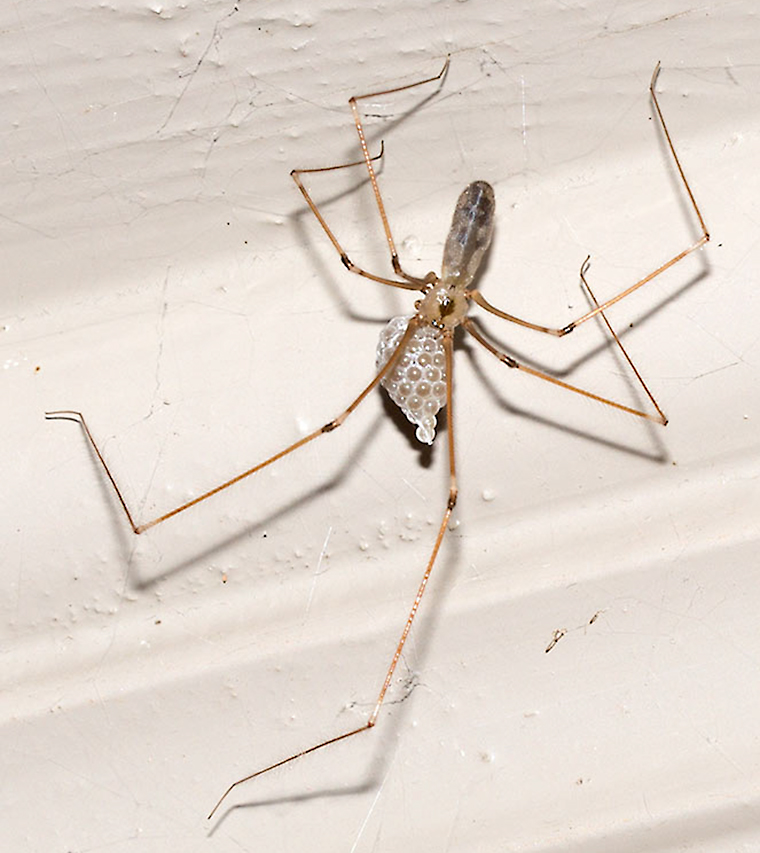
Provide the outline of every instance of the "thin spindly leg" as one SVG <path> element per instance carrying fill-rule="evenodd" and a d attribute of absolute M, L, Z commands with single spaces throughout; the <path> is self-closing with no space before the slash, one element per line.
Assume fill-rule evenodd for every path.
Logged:
<path fill-rule="evenodd" d="M 373 163 L 380 155 L 374 157 L 370 156 L 360 115 L 357 106 L 357 102 L 364 99 L 395 93 L 441 79 L 448 68 L 449 57 L 438 74 L 417 82 L 385 90 L 352 97 L 349 102 L 352 112 L 363 155 L 362 162 L 367 168 L 391 256 L 391 260 L 394 271 L 406 281 L 401 282 L 371 273 L 358 266 L 350 259 L 331 229 L 301 179 L 299 175 L 349 167 L 357 164 L 349 164 L 319 168 L 292 170 L 291 175 L 315 216 L 341 258 L 341 262 L 350 272 L 380 283 L 411 290 L 426 290 L 429 284 L 434 283 L 437 278 L 432 272 L 424 278 L 412 276 L 403 271 L 401 267 L 384 204 L 381 196 Z"/>
<path fill-rule="evenodd" d="M 358 106 L 358 101 L 396 93 L 442 79 L 449 67 L 450 57 L 447 56 L 443 66 L 438 74 L 413 83 L 352 97 L 349 101 L 362 151 L 372 185 L 376 202 L 383 226 L 391 257 L 392 266 L 396 274 L 407 280 L 416 284 L 426 281 L 410 275 L 402 269 L 391 230 L 389 221 L 379 188 L 377 178 L 369 152 Z"/>
<path fill-rule="evenodd" d="M 565 382 L 557 378 L 523 364 L 501 351 L 488 341 L 477 328 L 474 322 L 468 317 L 464 317 L 462 324 L 466 331 L 474 337 L 476 341 L 502 362 L 511 368 L 517 369 L 565 389 L 610 406 L 624 412 L 634 415 L 665 425 L 668 421 L 657 406 L 658 416 L 622 404 Z M 631 364 L 630 359 L 613 331 L 616 340 Z M 637 371 L 636 376 L 642 381 Z"/>
<path fill-rule="evenodd" d="M 414 291 L 424 290 L 425 281 L 420 279 L 400 281 L 376 275 L 358 266 L 350 259 L 335 235 L 302 181 L 300 175 L 331 171 L 363 165 L 367 165 L 364 160 L 356 162 L 316 168 L 302 169 L 293 169 L 290 174 L 314 215 L 339 255 L 344 266 L 351 272 L 379 283 Z M 383 156 L 385 144 L 381 143 L 381 152 L 374 157 L 370 158 L 370 164 Z"/>
<path fill-rule="evenodd" d="M 450 481 L 449 495 L 441 519 L 434 545 L 402 631 L 373 709 L 366 723 L 359 727 L 350 730 L 312 746 L 244 777 L 231 784 L 220 798 L 208 816 L 211 819 L 231 791 L 240 785 L 295 760 L 333 744 L 373 728 L 376 723 L 416 615 L 433 569 L 453 510 L 457 499 L 457 490 L 454 438 L 453 409 L 453 340 L 451 332 L 446 331 L 443 335 L 447 374 L 446 389 L 447 415 L 447 434 Z"/>
<path fill-rule="evenodd" d="M 674 256 L 638 281 L 628 287 L 575 320 L 560 328 L 554 328 L 538 324 L 516 317 L 493 306 L 476 290 L 468 291 L 467 296 L 487 311 L 503 319 L 540 332 L 561 337 L 571 332 L 577 327 L 623 299 L 643 286 L 708 242 L 710 238 L 703 218 L 681 164 L 665 121 L 655 90 L 655 85 L 660 69 L 659 61 L 652 75 L 649 90 L 657 115 L 680 178 L 699 223 L 702 236 L 694 243 Z"/>
<path fill-rule="evenodd" d="M 198 496 L 151 520 L 141 523 L 136 522 L 113 475 L 110 470 L 99 447 L 94 438 L 82 413 L 68 410 L 53 411 L 45 413 L 46 419 L 67 419 L 76 421 L 80 424 L 110 483 L 134 533 L 139 534 L 169 519 L 219 493 L 281 459 L 317 438 L 338 428 L 378 384 L 389 370 L 394 366 L 418 326 L 417 320 L 413 318 L 409 323 L 407 329 L 389 360 L 378 372 L 372 380 L 341 414 L 318 429 L 258 464 Z"/>
<path fill-rule="evenodd" d="M 608 330 L 650 401 L 660 416 L 660 421 L 664 426 L 669 421 L 657 402 L 621 341 L 604 312 L 600 310 L 599 315 L 606 326 Z M 599 304 L 585 276 L 591 258 L 587 256 L 580 269 L 580 278 L 590 297 L 595 306 L 599 308 Z"/>

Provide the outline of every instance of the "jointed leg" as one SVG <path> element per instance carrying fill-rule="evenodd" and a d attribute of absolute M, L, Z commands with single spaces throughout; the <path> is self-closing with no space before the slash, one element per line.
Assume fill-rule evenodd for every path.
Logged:
<path fill-rule="evenodd" d="M 46 412 L 46 419 L 67 419 L 77 421 L 82 427 L 87 438 L 114 490 L 120 504 L 134 533 L 139 534 L 196 505 L 259 471 L 309 443 L 315 439 L 338 428 L 378 384 L 386 373 L 394 366 L 418 326 L 414 317 L 409 323 L 407 329 L 389 360 L 378 372 L 372 380 L 341 414 L 323 426 L 258 464 L 187 502 L 149 521 L 137 524 L 91 432 L 83 415 L 79 412 L 67 410 Z"/>
<path fill-rule="evenodd" d="M 664 426 L 669 422 L 649 389 L 621 341 L 611 325 L 605 313 L 599 309 L 599 315 L 619 348 L 621 352 L 659 416 L 659 421 Z M 599 304 L 585 277 L 590 259 L 588 255 L 580 269 L 580 277 L 595 307 L 599 308 Z"/>
<path fill-rule="evenodd" d="M 399 281 L 385 277 L 378 276 L 359 267 L 350 259 L 339 242 L 303 183 L 300 176 L 306 174 L 331 171 L 358 166 L 367 164 L 365 160 L 355 162 L 325 167 L 304 169 L 293 169 L 290 174 L 325 233 L 340 256 L 342 262 L 349 271 L 376 282 L 408 290 L 418 291 L 423 289 L 423 280 L 415 280 L 413 284 L 408 281 Z M 385 145 L 381 143 L 381 150 L 379 154 L 369 160 L 370 164 L 383 156 Z"/>
<path fill-rule="evenodd" d="M 475 340 L 508 367 L 518 369 L 531 375 L 573 392 L 623 411 L 655 422 L 663 425 L 667 425 L 667 419 L 658 406 L 629 357 L 618 337 L 604 318 L 616 342 L 622 351 L 658 412 L 657 416 L 622 404 L 565 382 L 557 378 L 523 364 L 501 351 L 488 341 L 477 328 L 474 322 L 468 317 L 464 317 L 463 324 L 465 330 L 473 336 Z"/>
<path fill-rule="evenodd" d="M 451 333 L 446 332 L 443 338 L 446 362 L 447 380 L 446 385 L 447 407 L 447 433 L 450 479 L 450 485 L 447 503 L 443 513 L 434 545 L 405 624 L 399 639 L 372 712 L 364 725 L 348 731 L 303 750 L 238 780 L 229 786 L 209 814 L 208 819 L 212 817 L 232 790 L 238 786 L 283 765 L 335 743 L 375 727 L 382 706 L 407 639 L 434 566 L 453 510 L 457 499 L 457 490 L 454 441 L 453 406 L 453 339 Z"/>
<path fill-rule="evenodd" d="M 376 174 L 373 164 L 382 154 L 372 157 L 369 152 L 360 115 L 357 106 L 357 102 L 364 99 L 395 93 L 441 79 L 448 68 L 449 57 L 438 74 L 417 82 L 385 90 L 352 97 L 349 101 L 362 151 L 363 159 L 357 163 L 309 169 L 296 169 L 291 172 L 292 177 L 318 221 L 338 253 L 344 266 L 351 272 L 377 282 L 405 289 L 423 291 L 438 278 L 432 272 L 423 278 L 412 276 L 402 270 L 378 184 Z M 302 181 L 299 175 L 350 167 L 362 164 L 366 165 L 391 256 L 391 260 L 394 272 L 406 281 L 402 282 L 373 274 L 356 265 L 348 256 L 330 228 Z"/>
<path fill-rule="evenodd" d="M 674 256 L 638 281 L 623 290 L 575 320 L 560 328 L 553 328 L 527 321 L 507 313 L 493 306 L 476 290 L 468 291 L 468 297 L 485 310 L 501 318 L 533 330 L 560 337 L 570 333 L 577 327 L 626 297 L 646 284 L 708 242 L 710 238 L 705 223 L 682 167 L 666 124 L 655 90 L 655 85 L 660 69 L 659 62 L 652 75 L 649 90 L 661 126 L 678 172 L 692 207 L 697 217 L 702 235 L 697 241 Z"/>
<path fill-rule="evenodd" d="M 349 101 L 364 158 L 372 185 L 378 210 L 382 221 L 391 257 L 392 266 L 396 274 L 413 283 L 419 284 L 421 280 L 404 272 L 401 266 L 385 208 L 378 185 L 377 179 L 366 141 L 362 122 L 357 104 L 358 101 L 396 93 L 442 79 L 449 67 L 450 59 L 448 55 L 444 64 L 438 74 L 417 82 L 366 94 L 352 97 Z"/>

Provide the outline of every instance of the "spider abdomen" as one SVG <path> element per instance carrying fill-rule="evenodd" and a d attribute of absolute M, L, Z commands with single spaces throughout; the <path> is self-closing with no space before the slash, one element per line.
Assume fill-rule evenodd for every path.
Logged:
<path fill-rule="evenodd" d="M 452 224 L 444 248 L 441 277 L 444 282 L 462 287 L 468 287 L 473 278 L 491 241 L 494 226 L 495 198 L 493 188 L 486 181 L 475 181 L 467 186 L 459 196 L 452 219 Z"/>

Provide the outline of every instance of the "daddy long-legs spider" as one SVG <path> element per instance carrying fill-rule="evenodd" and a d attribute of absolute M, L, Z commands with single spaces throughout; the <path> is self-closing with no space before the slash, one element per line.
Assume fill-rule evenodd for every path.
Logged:
<path fill-rule="evenodd" d="M 319 168 L 293 170 L 292 177 L 348 272 L 385 286 L 419 293 L 413 313 L 392 319 L 380 337 L 375 376 L 336 417 L 268 458 L 198 496 L 143 523 L 134 517 L 82 413 L 63 410 L 48 412 L 46 417 L 78 420 L 135 534 L 141 533 L 174 517 L 276 462 L 318 438 L 339 428 L 377 386 L 382 385 L 410 422 L 414 423 L 418 440 L 432 445 L 438 413 L 445 408 L 449 490 L 439 516 L 433 545 L 375 701 L 365 723 L 295 752 L 230 784 L 208 817 L 212 816 L 233 788 L 286 763 L 375 727 L 441 547 L 458 496 L 453 407 L 454 336 L 459 328 L 510 369 L 518 370 L 614 409 L 664 425 L 668 422 L 607 318 L 606 310 L 640 288 L 707 242 L 709 235 L 677 155 L 654 90 L 660 66 L 655 67 L 649 91 L 669 151 L 701 231 L 699 239 L 605 301 L 598 302 L 587 281 L 588 257 L 581 266 L 580 276 L 590 303 L 589 310 L 562 326 L 553 327 L 520 318 L 492 305 L 472 284 L 489 246 L 494 226 L 495 194 L 489 183 L 475 180 L 465 188 L 456 204 L 451 229 L 445 243 L 441 275 L 431 272 L 421 278 L 406 272 L 401 263 L 379 187 L 374 163 L 383 155 L 382 149 L 374 157 L 367 146 L 359 102 L 443 80 L 448 66 L 448 59 L 437 75 L 406 85 L 352 97 L 349 101 L 363 157 L 357 162 Z M 611 340 L 652 405 L 652 412 L 635 408 L 576 386 L 522 362 L 502 351 L 468 314 L 470 303 L 501 319 L 544 335 L 563 337 L 595 317 L 605 325 Z M 303 175 L 351 168 L 365 166 L 389 250 L 394 277 L 379 275 L 359 266 L 349 257 L 306 186 Z"/>

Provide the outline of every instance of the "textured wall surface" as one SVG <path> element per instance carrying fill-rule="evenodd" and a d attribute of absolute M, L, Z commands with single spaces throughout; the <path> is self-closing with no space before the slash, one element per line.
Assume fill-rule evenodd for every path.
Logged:
<path fill-rule="evenodd" d="M 760 782 L 758 623 L 758 396 L 760 84 L 756 3 L 552 2 L 327 2 L 47 3 L 7 4 L 2 14 L 2 288 L 0 292 L 2 624 L 2 848 L 17 851 L 399 851 L 716 851 L 756 849 Z M 83 410 L 139 519 L 149 518 L 235 474 L 335 416 L 372 377 L 375 341 L 385 319 L 410 311 L 415 297 L 348 275 L 287 174 L 291 169 L 354 161 L 359 153 L 346 99 L 434 74 L 448 53 L 452 63 L 444 84 L 364 102 L 370 146 L 386 143 L 380 182 L 405 266 L 420 274 L 437 269 L 454 202 L 465 183 L 484 178 L 496 188 L 498 229 L 479 287 L 496 306 L 558 326 L 586 311 L 577 268 L 591 252 L 590 281 L 603 298 L 634 282 L 695 239 L 696 226 L 653 116 L 646 86 L 657 60 L 662 107 L 714 241 L 608 312 L 671 423 L 665 430 L 509 370 L 470 341 L 456 352 L 456 442 L 461 491 L 455 519 L 377 729 L 239 788 L 211 824 L 204 817 L 231 780 L 363 722 L 370 712 L 429 552 L 446 496 L 445 432 L 428 452 L 380 393 L 373 393 L 346 425 L 273 469 L 138 537 L 132 535 L 76 424 L 43 420 L 48 409 Z M 484 325 L 510 353 L 565 380 L 635 406 L 644 402 L 594 322 L 559 341 L 490 319 Z M 308 176 L 315 197 L 356 262 L 388 275 L 388 258 L 372 197 L 359 169 Z"/>

